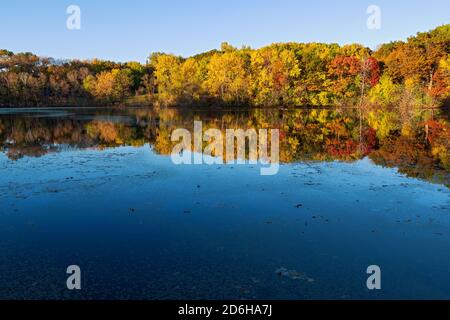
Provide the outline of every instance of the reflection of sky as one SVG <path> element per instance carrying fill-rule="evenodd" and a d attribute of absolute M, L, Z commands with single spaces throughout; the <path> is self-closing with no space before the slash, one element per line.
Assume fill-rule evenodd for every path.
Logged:
<path fill-rule="evenodd" d="M 78 297 L 126 298 L 213 299 L 255 298 L 260 299 L 345 298 L 449 298 L 450 279 L 448 275 L 450 256 L 448 249 L 450 222 L 448 218 L 448 189 L 397 174 L 395 170 L 378 167 L 365 160 L 352 163 L 283 164 L 277 176 L 261 177 L 257 166 L 173 165 L 169 157 L 155 155 L 147 145 L 139 148 L 123 147 L 101 151 L 77 150 L 52 154 L 37 158 L 24 158 L 14 162 L 0 155 L 0 244 L 2 251 L 0 298 L 15 296 L 36 298 L 61 297 L 69 294 L 65 288 L 65 267 L 75 263 L 81 266 L 86 278 L 86 289 L 74 294 Z M 381 265 L 383 275 L 383 291 L 374 293 L 365 291 L 366 267 L 373 264 Z M 296 270 L 313 279 L 313 283 L 280 278 L 274 272 L 281 267 Z M 31 270 L 39 270 L 39 285 L 34 287 L 37 274 Z"/>
<path fill-rule="evenodd" d="M 191 55 L 218 47 L 225 40 L 236 46 L 247 45 L 259 47 L 275 42 L 313 42 L 362 43 L 372 48 L 381 43 L 402 39 L 421 31 L 427 31 L 450 21 L 450 2 L 446 0 L 384 0 L 370 1 L 352 0 L 336 1 L 322 0 L 310 1 L 288 0 L 232 0 L 224 1 L 196 0 L 151 0 L 117 1 L 95 0 L 32 1 L 17 0 L 13 1 L 2 1 L 0 13 L 0 23 L 2 46 L 12 51 L 28 51 L 57 58 L 91 58 L 95 57 L 125 61 L 132 60 L 145 61 L 150 52 L 170 52 L 182 55 Z M 82 30 L 69 32 L 66 27 L 66 7 L 72 4 L 80 5 L 82 12 Z M 382 28 L 379 32 L 366 29 L 367 7 L 373 4 L 380 6 L 382 13 Z"/>

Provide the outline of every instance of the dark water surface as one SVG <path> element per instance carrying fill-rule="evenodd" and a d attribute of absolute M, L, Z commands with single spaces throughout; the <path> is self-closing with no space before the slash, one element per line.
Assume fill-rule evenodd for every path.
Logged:
<path fill-rule="evenodd" d="M 354 146 L 356 128 L 348 125 L 340 131 L 338 140 L 317 127 L 306 131 L 295 127 L 303 119 L 316 116 L 309 111 L 277 112 L 260 110 L 236 112 L 197 112 L 132 110 L 122 111 L 83 109 L 77 110 L 0 111 L 0 299 L 51 299 L 74 298 L 93 299 L 334 299 L 427 298 L 450 299 L 450 191 L 448 187 L 448 172 L 426 160 L 388 167 L 381 148 L 366 144 L 362 155 Z M 258 165 L 174 165 L 168 155 L 171 149 L 170 132 L 177 127 L 192 128 L 194 119 L 203 120 L 207 126 L 223 128 L 248 126 L 282 128 L 281 157 L 283 162 L 276 176 L 260 176 Z M 82 290 L 75 292 L 66 289 L 66 267 L 79 264 L 82 271 Z M 371 265 L 380 265 L 382 272 L 382 291 L 369 291 L 366 286 L 366 268 Z M 281 267 L 291 271 L 280 275 L 276 273 Z"/>

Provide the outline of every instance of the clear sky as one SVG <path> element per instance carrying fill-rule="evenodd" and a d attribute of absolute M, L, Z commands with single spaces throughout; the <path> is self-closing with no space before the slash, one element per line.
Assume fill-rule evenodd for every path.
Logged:
<path fill-rule="evenodd" d="M 106 0 L 27 0 L 2 0 L 0 6 L 0 47 L 16 52 L 29 51 L 40 55 L 58 58 L 97 58 L 125 61 L 135 60 L 144 62 L 150 53 L 157 51 L 187 56 L 219 47 L 221 42 L 226 41 L 235 46 L 247 45 L 256 48 L 275 42 L 313 42 L 361 43 L 373 48 L 380 43 L 403 39 L 420 31 L 427 31 L 439 25 L 450 23 L 450 0 L 288 0 Z M 71 3 L 81 8 L 81 30 L 68 30 L 66 26 L 67 15 L 66 10 Z M 369 30 L 366 25 L 368 5 L 381 7 L 381 30 Z"/>

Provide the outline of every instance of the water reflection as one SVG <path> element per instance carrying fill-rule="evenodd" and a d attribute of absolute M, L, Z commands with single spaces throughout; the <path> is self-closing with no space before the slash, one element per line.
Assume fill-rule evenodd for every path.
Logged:
<path fill-rule="evenodd" d="M 287 163 L 306 161 L 355 161 L 368 156 L 377 164 L 390 167 L 397 167 L 399 171 L 410 176 L 450 185 L 450 157 L 449 153 L 450 129 L 448 122 L 441 120 L 430 121 L 407 133 L 397 133 L 381 140 L 377 135 L 377 131 L 366 125 L 360 137 L 359 119 L 355 111 L 315 110 L 265 110 L 259 109 L 232 111 L 202 111 L 171 109 L 155 110 L 139 109 L 114 110 L 110 109 L 81 109 L 77 110 L 47 110 L 0 113 L 0 151 L 5 153 L 11 161 L 26 157 L 38 157 L 70 148 L 82 149 L 87 148 L 103 149 L 121 146 L 143 146 L 148 142 L 158 154 L 169 155 L 174 145 L 170 138 L 172 131 L 178 128 L 193 130 L 194 120 L 202 120 L 204 131 L 213 128 L 221 130 L 224 134 L 226 129 L 270 129 L 275 128 L 280 130 L 280 162 Z"/>

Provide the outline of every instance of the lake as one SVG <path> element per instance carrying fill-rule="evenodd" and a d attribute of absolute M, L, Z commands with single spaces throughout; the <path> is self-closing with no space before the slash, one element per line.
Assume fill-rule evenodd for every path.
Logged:
<path fill-rule="evenodd" d="M 324 110 L 245 110 L 213 111 L 166 109 L 161 110 L 131 109 L 46 109 L 0 110 L 0 299 L 450 299 L 450 206 L 449 171 L 433 163 L 432 155 L 424 149 L 419 156 L 408 157 L 418 150 L 418 144 L 401 138 L 384 145 L 375 144 L 372 131 L 364 130 L 364 145 L 359 147 L 357 120 L 351 115 Z M 170 156 L 173 145 L 169 136 L 175 128 L 193 128 L 194 120 L 201 120 L 207 128 L 280 128 L 280 167 L 277 175 L 261 177 L 259 164 L 174 165 Z M 66 267 L 77 264 L 81 269 L 82 290 L 69 291 L 66 286 Z M 369 290 L 366 285 L 367 267 L 377 265 L 381 270 L 382 290 Z"/>

